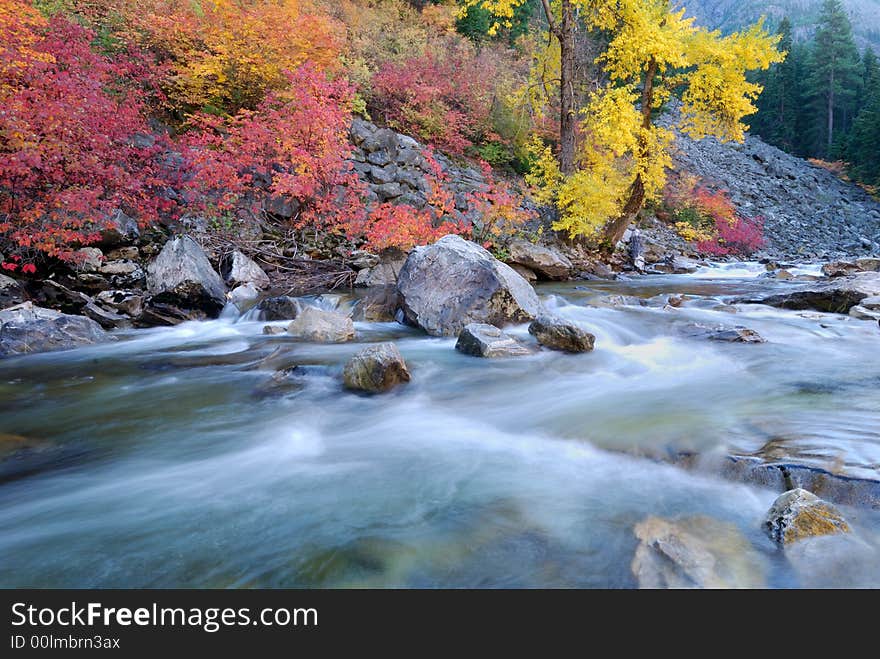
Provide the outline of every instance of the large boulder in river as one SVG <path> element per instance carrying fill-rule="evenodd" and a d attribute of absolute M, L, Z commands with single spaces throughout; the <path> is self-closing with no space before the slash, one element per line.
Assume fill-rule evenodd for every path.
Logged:
<path fill-rule="evenodd" d="M 91 319 L 81 316 L 67 315 L 56 311 L 35 306 L 29 302 L 0 311 L 0 358 L 19 354 L 68 349 L 105 340 L 107 335 L 98 323 Z"/>
<path fill-rule="evenodd" d="M 586 352 L 593 350 L 595 340 L 595 336 L 587 332 L 575 324 L 557 317 L 546 314 L 541 314 L 529 325 L 529 332 L 534 336 L 540 344 L 550 349 L 573 353 Z"/>
<path fill-rule="evenodd" d="M 226 289 L 218 273 L 214 271 L 202 248 L 188 236 L 181 236 L 168 241 L 154 262 L 148 267 L 147 280 L 148 291 L 156 302 L 175 305 L 187 309 L 198 309 L 211 316 L 216 316 L 222 309 L 226 301 Z"/>
<path fill-rule="evenodd" d="M 781 545 L 789 545 L 798 541 L 819 536 L 846 533 L 850 531 L 849 525 L 838 510 L 834 506 L 801 487 L 785 492 L 776 499 L 768 512 L 763 526 L 771 538 Z"/>
<path fill-rule="evenodd" d="M 671 520 L 655 517 L 648 517 L 636 525 L 634 531 L 639 543 L 630 566 L 640 588 L 758 588 L 765 585 L 765 566 L 757 552 L 734 525 L 710 518 L 700 516 L 677 520 Z"/>
<path fill-rule="evenodd" d="M 850 309 L 868 297 L 880 295 L 880 272 L 863 272 L 858 274 L 834 278 L 829 281 L 818 281 L 805 285 L 795 287 L 784 293 L 779 293 L 763 297 L 747 298 L 737 300 L 740 302 L 764 304 L 785 309 L 813 309 L 836 313 L 848 313 Z"/>
<path fill-rule="evenodd" d="M 398 277 L 398 289 L 405 321 L 435 336 L 457 336 L 466 325 L 475 322 L 500 326 L 508 323 L 529 321 L 540 312 L 542 306 L 533 288 L 510 267 L 494 258 L 487 250 L 458 236 L 448 234 L 432 245 L 417 248 L 412 251 Z"/>
<path fill-rule="evenodd" d="M 411 377 L 404 359 L 397 348 L 393 343 L 383 343 L 369 346 L 356 353 L 346 364 L 343 371 L 343 379 L 345 387 L 352 390 L 373 393 L 379 393 L 387 391 L 403 383 L 409 382 Z"/>
<path fill-rule="evenodd" d="M 270 279 L 263 269 L 254 261 L 238 250 L 236 250 L 220 259 L 220 271 L 226 284 L 232 287 L 251 284 L 258 289 L 268 288 L 270 284 Z"/>
<path fill-rule="evenodd" d="M 300 311 L 295 319 L 288 325 L 287 332 L 297 338 L 307 341 L 327 343 L 340 343 L 350 341 L 355 338 L 355 331 L 352 319 L 338 312 L 322 310 L 311 306 L 306 306 Z"/>
<path fill-rule="evenodd" d="M 567 257 L 555 250 L 547 246 L 532 243 L 518 238 L 509 244 L 509 262 L 523 266 L 548 279 L 564 279 L 570 277 L 573 271 L 573 265 Z"/>
<path fill-rule="evenodd" d="M 459 335 L 455 348 L 462 353 L 474 356 L 488 358 L 520 356 L 532 353 L 527 347 L 495 326 L 482 323 L 471 323 L 464 328 Z"/>

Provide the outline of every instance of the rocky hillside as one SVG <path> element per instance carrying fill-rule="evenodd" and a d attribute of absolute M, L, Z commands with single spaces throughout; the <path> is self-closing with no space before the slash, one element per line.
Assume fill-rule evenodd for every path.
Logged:
<path fill-rule="evenodd" d="M 766 255 L 776 258 L 827 259 L 880 253 L 880 203 L 856 185 L 843 181 L 833 173 L 771 146 L 750 135 L 743 144 L 722 144 L 712 138 L 696 141 L 680 135 L 677 140 L 676 167 L 696 174 L 708 184 L 728 190 L 732 200 L 744 214 L 764 217 L 767 242 Z"/>

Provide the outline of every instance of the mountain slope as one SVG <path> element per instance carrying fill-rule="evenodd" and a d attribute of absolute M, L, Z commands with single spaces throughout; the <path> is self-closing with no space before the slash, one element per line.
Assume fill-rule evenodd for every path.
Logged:
<path fill-rule="evenodd" d="M 821 0 L 678 0 L 677 4 L 687 9 L 688 15 L 695 16 L 700 24 L 727 32 L 733 31 L 756 21 L 762 16 L 766 16 L 769 28 L 774 28 L 785 15 L 789 16 L 795 27 L 795 36 L 799 39 L 807 38 L 814 29 L 821 6 Z M 880 51 L 880 0 L 841 0 L 849 13 L 858 45 L 862 48 L 868 45 Z"/>

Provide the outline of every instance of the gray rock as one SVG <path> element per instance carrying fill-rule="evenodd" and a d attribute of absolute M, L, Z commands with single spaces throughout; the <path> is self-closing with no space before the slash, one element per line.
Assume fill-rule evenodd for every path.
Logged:
<path fill-rule="evenodd" d="M 560 318 L 541 313 L 529 326 L 529 333 L 536 337 L 538 343 L 550 349 L 573 353 L 587 352 L 593 350 L 595 341 L 595 336 L 587 332 L 575 324 Z"/>
<path fill-rule="evenodd" d="M 136 246 L 126 246 L 110 250 L 106 254 L 106 259 L 109 261 L 132 261 L 138 259 L 140 256 L 140 249 Z"/>
<path fill-rule="evenodd" d="M 302 306 L 302 304 L 295 298 L 287 296 L 277 296 L 262 300 L 256 308 L 260 313 L 260 319 L 265 321 L 292 320 L 296 318 Z"/>
<path fill-rule="evenodd" d="M 863 270 L 856 264 L 851 262 L 838 261 L 822 265 L 822 273 L 827 277 L 840 277 L 855 274 Z"/>
<path fill-rule="evenodd" d="M 14 279 L 0 273 L 0 309 L 16 305 L 22 303 L 24 299 L 24 291 L 22 286 Z"/>
<path fill-rule="evenodd" d="M 394 322 L 399 303 L 399 295 L 394 284 L 382 287 L 376 286 L 370 288 L 364 296 L 360 298 L 355 308 L 355 319 L 370 322 Z"/>
<path fill-rule="evenodd" d="M 378 264 L 380 260 L 379 255 L 363 250 L 356 250 L 350 254 L 348 263 L 353 269 L 358 270 L 370 268 Z"/>
<path fill-rule="evenodd" d="M 348 317 L 337 312 L 323 310 L 310 306 L 306 306 L 301 310 L 293 321 L 288 325 L 287 332 L 297 338 L 307 341 L 327 343 L 338 343 L 350 341 L 355 338 L 355 330 L 352 320 Z"/>
<path fill-rule="evenodd" d="M 471 323 L 466 326 L 459 335 L 455 348 L 462 353 L 474 356 L 487 358 L 510 357 L 528 355 L 532 352 L 524 345 L 495 326 L 483 323 Z"/>
<path fill-rule="evenodd" d="M 140 232 L 137 221 L 120 210 L 116 210 L 109 219 L 101 232 L 101 246 L 110 247 L 132 243 L 137 241 L 140 237 Z"/>
<path fill-rule="evenodd" d="M 260 293 L 256 286 L 252 283 L 248 283 L 238 286 L 229 293 L 229 300 L 235 305 L 239 312 L 244 313 L 256 305 L 259 299 Z"/>
<path fill-rule="evenodd" d="M 543 308 L 532 286 L 511 268 L 496 259 L 482 247 L 454 235 L 447 235 L 433 245 L 415 248 L 410 254 L 397 279 L 404 321 L 436 336 L 457 336 L 465 326 L 473 322 L 486 323 L 498 326 L 513 322 L 523 322 L 533 319 Z"/>
<path fill-rule="evenodd" d="M 799 488 L 784 492 L 775 500 L 767 514 L 764 523 L 765 530 L 772 539 L 782 545 L 789 545 L 804 539 L 818 536 L 848 533 L 850 529 L 848 524 L 841 514 L 835 507 L 806 490 Z"/>
<path fill-rule="evenodd" d="M 405 361 L 394 343 L 381 343 L 364 348 L 354 355 L 346 364 L 343 371 L 343 380 L 345 387 L 352 390 L 370 393 L 380 393 L 385 392 L 399 385 L 410 381 L 411 377 Z"/>
<path fill-rule="evenodd" d="M 132 327 L 132 319 L 127 315 L 108 310 L 90 301 L 82 308 L 82 314 L 100 324 L 102 328 L 107 330 L 118 329 L 127 329 Z"/>
<path fill-rule="evenodd" d="M 62 350 L 95 343 L 105 340 L 107 335 L 97 322 L 86 317 L 69 315 L 35 306 L 31 302 L 27 302 L 0 311 L 0 357 L 29 353 Z"/>
<path fill-rule="evenodd" d="M 381 201 L 387 201 L 401 196 L 404 191 L 400 184 L 396 182 L 389 183 L 371 186 L 373 190 Z"/>
<path fill-rule="evenodd" d="M 286 329 L 285 327 L 269 325 L 264 325 L 262 332 L 265 335 L 278 335 L 286 333 Z"/>
<path fill-rule="evenodd" d="M 742 327 L 734 328 L 723 328 L 711 332 L 708 337 L 710 340 L 734 343 L 764 343 L 765 341 L 756 331 Z"/>
<path fill-rule="evenodd" d="M 99 248 L 93 247 L 84 247 L 73 252 L 73 263 L 76 271 L 85 273 L 97 271 L 102 265 L 104 258 L 104 254 Z"/>
<path fill-rule="evenodd" d="M 569 259 L 554 249 L 544 245 L 534 244 L 525 240 L 513 240 L 509 246 L 509 261 L 530 269 L 540 276 L 550 279 L 564 279 L 572 276 L 573 266 Z"/>
<path fill-rule="evenodd" d="M 674 521 L 656 517 L 649 517 L 635 525 L 634 532 L 639 541 L 631 567 L 640 588 L 759 588 L 765 586 L 765 566 L 761 557 L 735 526 L 707 517 L 693 517 Z"/>
<path fill-rule="evenodd" d="M 536 273 L 530 269 L 526 267 L 516 263 L 510 264 L 511 268 L 521 276 L 528 282 L 531 283 L 536 282 L 538 278 Z"/>
<path fill-rule="evenodd" d="M 120 275 L 130 277 L 133 275 L 138 278 L 143 276 L 140 266 L 136 263 L 129 261 L 116 261 L 106 261 L 97 269 L 100 274 L 107 275 Z"/>
<path fill-rule="evenodd" d="M 126 314 L 131 317 L 136 318 L 142 314 L 144 306 L 144 297 L 131 291 L 117 290 L 100 291 L 95 297 L 96 303 L 106 309 L 122 314 Z"/>
<path fill-rule="evenodd" d="M 205 253 L 197 243 L 187 236 L 181 236 L 168 241 L 154 262 L 148 267 L 147 282 L 148 291 L 156 302 L 175 305 L 184 308 L 201 310 L 211 316 L 217 316 L 226 302 L 226 289 L 220 277 L 213 269 Z"/>
<path fill-rule="evenodd" d="M 863 306 L 858 305 L 850 308 L 849 315 L 852 317 L 861 320 L 867 320 L 876 321 L 880 320 L 880 309 L 876 310 L 871 310 Z"/>
<path fill-rule="evenodd" d="M 855 262 L 861 271 L 871 271 L 875 272 L 880 271 L 880 258 L 874 257 L 857 258 Z"/>
<path fill-rule="evenodd" d="M 860 306 L 865 309 L 872 311 L 880 311 L 880 295 L 876 295 L 878 296 L 874 296 L 863 298 L 860 302 Z"/>
<path fill-rule="evenodd" d="M 396 285 L 399 274 L 407 258 L 407 254 L 397 249 L 389 249 L 383 251 L 379 256 L 379 261 L 372 267 L 360 270 L 355 280 L 355 286 L 361 287 L 390 286 Z"/>
<path fill-rule="evenodd" d="M 745 298 L 737 301 L 742 302 L 766 304 L 771 306 L 788 309 L 813 309 L 836 313 L 848 313 L 851 308 L 859 304 L 866 298 L 880 295 L 880 273 L 869 272 L 848 276 L 838 277 L 831 280 L 813 282 L 808 284 L 800 285 L 785 293 L 753 298 Z"/>
<path fill-rule="evenodd" d="M 270 279 L 263 269 L 255 262 L 240 251 L 236 250 L 221 259 L 220 272 L 227 285 L 231 287 L 247 284 L 251 284 L 258 289 L 268 288 L 270 284 Z"/>

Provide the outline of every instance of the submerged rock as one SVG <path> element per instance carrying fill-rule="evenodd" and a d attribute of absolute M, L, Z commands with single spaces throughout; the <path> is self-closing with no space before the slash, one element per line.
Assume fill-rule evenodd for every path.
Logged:
<path fill-rule="evenodd" d="M 758 588 L 765 585 L 764 565 L 757 553 L 734 525 L 700 516 L 673 521 L 657 517 L 648 517 L 635 526 L 634 533 L 640 542 L 630 567 L 640 588 Z"/>
<path fill-rule="evenodd" d="M 763 343 L 766 341 L 754 330 L 742 327 L 727 328 L 716 330 L 710 333 L 708 337 L 710 340 L 734 343 Z"/>
<path fill-rule="evenodd" d="M 509 263 L 522 266 L 548 279 L 565 279 L 571 276 L 573 271 L 573 265 L 567 257 L 550 247 L 520 239 L 512 241 L 509 246 Z"/>
<path fill-rule="evenodd" d="M 848 524 L 841 514 L 835 507 L 806 490 L 799 488 L 785 492 L 776 499 L 768 512 L 763 526 L 771 538 L 781 545 L 789 545 L 804 539 L 818 536 L 848 533 L 850 529 Z"/>
<path fill-rule="evenodd" d="M 373 393 L 380 393 L 385 392 L 399 385 L 410 381 L 411 376 L 404 359 L 395 344 L 387 342 L 366 347 L 354 355 L 346 364 L 343 371 L 343 380 L 345 387 L 352 390 Z"/>
<path fill-rule="evenodd" d="M 355 338 L 355 330 L 352 320 L 348 317 L 337 312 L 323 310 L 310 306 L 306 306 L 299 313 L 295 319 L 288 325 L 287 332 L 297 338 L 308 341 L 328 343 L 338 343 L 350 341 Z"/>
<path fill-rule="evenodd" d="M 550 349 L 573 353 L 586 352 L 593 350 L 596 337 L 573 323 L 550 315 L 541 314 L 529 325 L 529 333 L 536 337 L 538 343 Z"/>
<path fill-rule="evenodd" d="M 462 353 L 478 357 L 491 358 L 520 356 L 531 354 L 530 350 L 524 345 L 495 326 L 483 323 L 471 323 L 464 328 L 459 335 L 455 348 Z"/>
<path fill-rule="evenodd" d="M 186 309 L 197 309 L 203 311 L 210 316 L 216 316 L 226 303 L 226 289 L 219 275 L 215 272 L 201 247 L 193 240 L 186 236 L 171 239 L 164 247 L 154 262 L 148 267 L 147 280 L 147 287 L 155 302 L 174 305 Z"/>
<path fill-rule="evenodd" d="M 398 284 L 404 320 L 434 336 L 457 336 L 466 325 L 475 322 L 500 326 L 513 322 L 524 322 L 532 319 L 542 308 L 537 295 L 528 282 L 508 266 L 495 259 L 487 250 L 458 236 L 447 235 L 432 245 L 417 248 L 412 251 L 399 275 Z"/>
<path fill-rule="evenodd" d="M 62 350 L 95 343 L 105 340 L 107 335 L 98 323 L 89 318 L 64 314 L 59 312 L 34 306 L 29 302 L 0 311 L 0 357 L 29 353 Z"/>
<path fill-rule="evenodd" d="M 869 320 L 876 321 L 880 320 L 880 309 L 872 310 L 860 305 L 850 308 L 849 315 L 852 317 L 861 320 Z"/>

